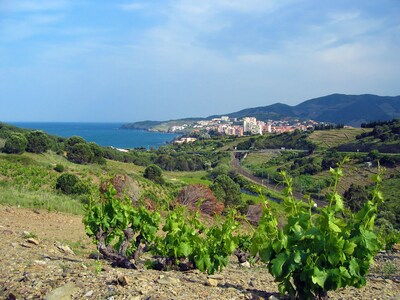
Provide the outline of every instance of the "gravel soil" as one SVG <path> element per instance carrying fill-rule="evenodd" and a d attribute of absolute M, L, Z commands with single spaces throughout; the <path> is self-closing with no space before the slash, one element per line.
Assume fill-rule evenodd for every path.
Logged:
<path fill-rule="evenodd" d="M 162 299 L 280 299 L 277 286 L 263 264 L 249 268 L 238 264 L 236 258 L 232 257 L 229 265 L 223 271 L 212 276 L 197 271 L 181 272 L 163 272 L 145 269 L 131 270 L 112 268 L 107 261 L 88 258 L 89 254 L 95 252 L 95 247 L 85 234 L 81 216 L 4 206 L 0 206 L 0 299 Z M 329 299 L 400 299 L 400 253 L 394 251 L 390 253 L 379 253 L 371 269 L 367 285 L 361 289 L 351 288 L 342 289 L 328 293 Z"/>

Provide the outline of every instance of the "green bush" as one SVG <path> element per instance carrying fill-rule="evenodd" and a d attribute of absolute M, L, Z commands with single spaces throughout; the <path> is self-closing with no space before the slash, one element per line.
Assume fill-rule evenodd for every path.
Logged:
<path fill-rule="evenodd" d="M 76 175 L 72 174 L 65 173 L 60 176 L 57 180 L 56 185 L 56 189 L 61 191 L 62 193 L 67 194 L 75 194 L 79 195 L 84 194 L 88 194 L 90 191 L 89 187 L 82 182 L 81 181 Z"/>
<path fill-rule="evenodd" d="M 50 149 L 50 140 L 48 136 L 42 131 L 32 131 L 26 134 L 27 143 L 28 141 L 26 151 L 34 153 L 43 153 Z"/>
<path fill-rule="evenodd" d="M 242 204 L 241 197 L 240 186 L 232 180 L 229 176 L 225 175 L 219 175 L 211 186 L 210 188 L 218 199 L 222 202 L 224 202 L 225 206 L 230 207 L 239 206 Z"/>
<path fill-rule="evenodd" d="M 156 165 L 152 164 L 145 169 L 144 174 L 143 176 L 148 179 L 156 183 L 160 184 L 164 184 L 165 182 L 162 176 L 162 171 L 160 167 Z"/>
<path fill-rule="evenodd" d="M 13 154 L 19 154 L 23 153 L 26 149 L 28 142 L 26 138 L 23 134 L 19 133 L 14 133 L 10 135 L 10 136 L 6 141 L 3 150 L 3 152 Z"/>
<path fill-rule="evenodd" d="M 79 164 L 85 164 L 90 163 L 93 159 L 93 153 L 89 145 L 85 143 L 77 143 L 72 146 L 68 147 L 67 158 L 69 160 L 72 162 Z"/>
<path fill-rule="evenodd" d="M 79 136 L 73 136 L 65 140 L 64 145 L 66 151 L 69 151 L 69 148 L 77 144 L 81 143 L 85 144 L 86 142 L 87 141 L 83 138 Z"/>
<path fill-rule="evenodd" d="M 102 165 L 106 164 L 106 161 L 104 157 L 104 152 L 102 148 L 97 144 L 93 142 L 88 143 L 89 146 L 91 151 L 93 154 L 91 161 L 93 163 L 101 164 Z"/>
<path fill-rule="evenodd" d="M 59 164 L 55 164 L 57 165 L 54 167 L 54 170 L 60 173 L 62 173 L 64 170 L 65 169 L 63 165 Z"/>

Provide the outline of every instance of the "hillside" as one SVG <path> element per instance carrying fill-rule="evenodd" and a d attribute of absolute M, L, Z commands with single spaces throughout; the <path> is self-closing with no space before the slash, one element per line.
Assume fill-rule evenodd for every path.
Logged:
<path fill-rule="evenodd" d="M 276 103 L 271 105 L 245 109 L 235 112 L 225 114 L 231 118 L 255 117 L 260 120 L 264 121 L 271 120 L 277 120 L 287 118 L 311 119 L 317 121 L 348 125 L 358 127 L 363 123 L 373 121 L 383 121 L 400 117 L 400 96 L 380 96 L 368 94 L 358 95 L 334 94 L 316 98 L 305 101 L 295 106 L 292 106 L 281 103 Z M 124 124 L 122 128 L 129 129 L 162 130 L 171 126 L 175 126 L 180 125 L 186 122 L 196 122 L 202 118 L 187 118 L 183 119 L 166 121 L 147 121 Z M 214 115 L 204 118 L 208 120 L 221 116 L 219 115 Z"/>
<path fill-rule="evenodd" d="M 264 266 L 260 264 L 253 268 L 242 267 L 237 262 L 236 258 L 232 258 L 228 266 L 221 272 L 213 276 L 196 271 L 181 272 L 175 271 L 164 272 L 146 269 L 142 267 L 138 270 L 130 270 L 118 268 L 112 268 L 110 263 L 104 260 L 89 259 L 89 254 L 95 251 L 95 247 L 85 233 L 81 217 L 61 213 L 4 206 L 0 205 L 0 241 L 2 257 L 0 261 L 0 267 L 3 275 L 0 279 L 0 299 L 7 299 L 175 299 L 271 299 L 270 296 L 279 297 L 278 287 Z M 394 299 L 400 292 L 400 286 L 397 277 L 387 272 L 388 258 L 394 267 L 400 268 L 400 254 L 396 252 L 390 255 L 384 254 L 377 257 L 366 286 L 360 289 L 348 288 L 329 293 L 330 299 Z M 29 241 L 29 236 L 35 236 Z"/>
<path fill-rule="evenodd" d="M 303 102 L 295 106 L 291 106 L 279 103 L 267 106 L 247 109 L 227 115 L 231 117 L 241 118 L 247 116 L 253 116 L 263 120 L 275 117 L 296 117 L 304 119 L 311 119 L 322 122 L 327 122 L 355 126 L 359 126 L 363 123 L 374 120 L 387 120 L 400 117 L 400 96 L 395 97 L 371 95 L 367 94 L 363 95 L 355 95 L 334 94 L 326 96 L 312 99 Z"/>

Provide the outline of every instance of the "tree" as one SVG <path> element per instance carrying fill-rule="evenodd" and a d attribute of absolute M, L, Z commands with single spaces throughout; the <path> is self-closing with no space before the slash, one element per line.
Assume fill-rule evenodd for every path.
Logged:
<path fill-rule="evenodd" d="M 42 131 L 31 131 L 26 135 L 27 143 L 28 141 L 26 151 L 36 153 L 43 153 L 50 149 L 50 140 L 48 136 Z"/>
<path fill-rule="evenodd" d="M 93 156 L 91 162 L 93 163 L 102 164 L 106 164 L 106 161 L 104 157 L 104 152 L 102 148 L 97 144 L 93 142 L 91 142 L 87 145 L 89 145 L 91 152 L 92 150 Z"/>
<path fill-rule="evenodd" d="M 160 167 L 156 165 L 152 164 L 145 169 L 144 174 L 143 176 L 148 179 L 156 183 L 160 184 L 164 184 L 165 182 L 162 176 L 162 171 Z"/>
<path fill-rule="evenodd" d="M 76 175 L 72 174 L 65 173 L 58 177 L 56 184 L 56 189 L 61 191 L 62 193 L 67 194 L 76 194 L 80 195 L 83 194 L 87 194 L 90 192 L 89 187 L 82 182 Z"/>
<path fill-rule="evenodd" d="M 214 182 L 211 186 L 211 190 L 214 192 L 215 196 L 227 206 L 239 206 L 241 203 L 241 199 L 240 186 L 232 180 L 229 176 L 225 175 L 220 175 L 216 177 Z"/>
<path fill-rule="evenodd" d="M 89 145 L 85 143 L 78 143 L 68 148 L 70 149 L 69 150 L 67 154 L 68 161 L 69 160 L 75 163 L 82 164 L 86 164 L 91 162 L 93 158 L 93 153 Z"/>
<path fill-rule="evenodd" d="M 73 136 L 65 140 L 64 144 L 65 146 L 65 150 L 68 151 L 68 148 L 73 146 L 79 143 L 86 143 L 86 140 L 83 138 L 79 136 Z"/>
<path fill-rule="evenodd" d="M 27 140 L 23 134 L 19 133 L 14 133 L 10 135 L 10 136 L 6 141 L 3 151 L 6 153 L 15 154 L 20 154 L 24 152 L 27 146 L 28 141 Z"/>
<path fill-rule="evenodd" d="M 350 209 L 352 212 L 356 212 L 360 210 L 368 199 L 368 193 L 365 187 L 359 185 L 353 184 L 352 183 L 348 190 L 345 191 L 343 195 L 346 204 Z"/>

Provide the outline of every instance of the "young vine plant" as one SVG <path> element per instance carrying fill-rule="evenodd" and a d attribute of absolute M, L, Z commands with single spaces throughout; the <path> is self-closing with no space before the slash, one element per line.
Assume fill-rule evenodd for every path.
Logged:
<path fill-rule="evenodd" d="M 131 262 L 129 258 L 133 258 L 137 261 L 142 250 L 141 244 L 145 244 L 150 247 L 156 242 L 160 221 L 160 215 L 156 212 L 151 212 L 143 207 L 135 208 L 129 199 L 123 200 L 116 198 L 116 190 L 111 186 L 106 192 L 102 200 L 97 203 L 90 203 L 87 208 L 83 221 L 87 235 L 92 238 L 97 245 L 99 252 L 106 258 L 110 260 L 117 266 L 129 268 L 136 268 L 136 265 Z"/>
<path fill-rule="evenodd" d="M 286 185 L 284 202 L 287 218 L 286 222 L 282 229 L 278 229 L 278 221 L 271 211 L 267 203 L 264 204 L 263 214 L 258 227 L 252 238 L 251 251 L 253 255 L 259 254 L 261 260 L 267 263 L 269 271 L 279 284 L 279 290 L 283 295 L 286 291 L 291 298 L 302 299 L 312 299 L 325 297 L 328 291 L 348 286 L 360 287 L 366 284 L 366 276 L 373 258 L 381 247 L 376 235 L 373 230 L 379 204 L 383 202 L 383 198 L 379 189 L 381 184 L 381 170 L 375 177 L 375 186 L 370 199 L 359 212 L 353 214 L 344 208 L 343 199 L 337 192 L 338 181 L 343 175 L 342 166 L 345 160 L 339 164 L 338 169 L 330 169 L 333 179 L 330 191 L 327 195 L 328 205 L 313 212 L 314 202 L 309 198 L 307 204 L 294 198 L 292 192 L 292 179 L 287 177 L 285 173 L 281 173 L 283 180 Z"/>
<path fill-rule="evenodd" d="M 221 224 L 216 220 L 214 225 L 209 227 L 204 225 L 200 219 L 200 215 L 198 210 L 188 216 L 188 211 L 181 207 L 171 211 L 167 217 L 163 230 L 166 233 L 164 238 L 159 241 L 155 253 L 165 258 L 170 268 L 174 265 L 181 265 L 181 269 L 190 268 L 196 268 L 203 272 L 206 271 L 209 275 L 219 271 L 228 264 L 228 258 L 234 252 L 238 245 L 238 239 L 234 234 L 239 224 L 235 219 L 236 212 L 234 210 L 230 211 L 224 220 Z"/>

